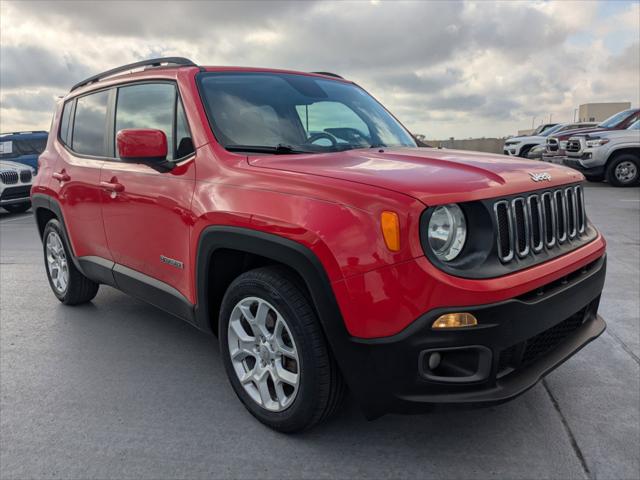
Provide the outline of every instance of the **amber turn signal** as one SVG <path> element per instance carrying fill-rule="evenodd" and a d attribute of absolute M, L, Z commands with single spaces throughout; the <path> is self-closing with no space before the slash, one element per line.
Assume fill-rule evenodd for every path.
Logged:
<path fill-rule="evenodd" d="M 477 320 L 475 316 L 469 313 L 451 313 L 442 315 L 436 319 L 431 328 L 437 329 L 456 328 L 474 326 L 478 324 Z"/>
<path fill-rule="evenodd" d="M 381 215 L 381 224 L 383 235 L 387 248 L 391 251 L 396 252 L 400 250 L 400 232 L 399 219 L 397 213 L 388 211 L 384 211 Z"/>

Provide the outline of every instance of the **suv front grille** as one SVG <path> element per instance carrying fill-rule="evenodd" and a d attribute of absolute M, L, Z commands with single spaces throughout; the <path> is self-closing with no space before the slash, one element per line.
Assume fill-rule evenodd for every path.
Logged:
<path fill-rule="evenodd" d="M 5 184 L 9 185 L 18 183 L 18 173 L 15 171 L 4 171 L 0 172 L 0 181 Z"/>
<path fill-rule="evenodd" d="M 503 263 L 511 262 L 516 255 L 522 258 L 542 252 L 543 248 L 552 249 L 585 233 L 586 219 L 582 187 L 578 185 L 558 189 L 540 194 L 536 193 L 516 198 L 510 201 L 506 200 L 499 200 L 494 205 L 494 212 L 497 229 L 497 242 L 498 256 Z"/>
<path fill-rule="evenodd" d="M 21 170 L 20 173 L 20 181 L 23 183 L 30 183 L 32 179 L 32 174 L 30 170 Z"/>
<path fill-rule="evenodd" d="M 574 139 L 573 140 L 569 140 L 567 143 L 566 150 L 567 152 L 576 153 L 580 151 L 581 147 L 580 140 Z"/>

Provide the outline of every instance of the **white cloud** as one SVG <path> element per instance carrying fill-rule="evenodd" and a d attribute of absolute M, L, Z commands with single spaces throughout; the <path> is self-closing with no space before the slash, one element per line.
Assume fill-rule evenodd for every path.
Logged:
<path fill-rule="evenodd" d="M 358 82 L 386 105 L 413 131 L 439 138 L 506 135 L 531 125 L 531 117 L 570 120 L 578 103 L 610 100 L 639 102 L 638 44 L 640 11 L 638 2 L 607 18 L 600 18 L 598 2 L 368 2 L 127 2 L 127 9 L 111 2 L 5 2 L 0 3 L 0 73 L 2 99 L 1 112 L 3 129 L 47 128 L 51 114 L 42 96 L 64 94 L 72 84 L 95 72 L 148 57 L 170 55 L 187 56 L 202 64 L 249 65 L 307 70 L 334 71 Z"/>

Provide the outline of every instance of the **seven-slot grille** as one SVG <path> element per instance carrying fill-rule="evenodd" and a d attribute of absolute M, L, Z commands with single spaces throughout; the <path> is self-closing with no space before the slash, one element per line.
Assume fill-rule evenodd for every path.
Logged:
<path fill-rule="evenodd" d="M 546 192 L 524 195 L 511 200 L 501 200 L 494 203 L 494 212 L 497 228 L 497 242 L 498 256 L 503 263 L 511 262 L 515 257 L 523 258 L 529 255 L 540 253 L 544 248 L 551 249 L 556 246 L 578 237 L 585 232 L 586 218 L 582 186 L 569 186 Z"/>
<path fill-rule="evenodd" d="M 31 182 L 32 178 L 32 174 L 30 170 L 21 170 L 20 173 L 20 181 L 23 183 L 27 183 Z"/>
<path fill-rule="evenodd" d="M 18 179 L 19 177 L 17 172 L 15 171 L 4 171 L 0 172 L 0 180 L 5 184 L 9 185 L 18 183 Z"/>
<path fill-rule="evenodd" d="M 569 152 L 576 153 L 580 151 L 581 149 L 581 144 L 579 139 L 572 139 L 567 142 L 566 151 Z"/>

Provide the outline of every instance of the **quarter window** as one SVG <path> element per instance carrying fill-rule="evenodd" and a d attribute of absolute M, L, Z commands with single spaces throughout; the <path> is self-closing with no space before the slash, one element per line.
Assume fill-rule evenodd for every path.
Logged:
<path fill-rule="evenodd" d="M 176 110 L 176 149 L 175 158 L 180 159 L 192 154 L 194 152 L 194 148 L 191 136 L 183 107 L 180 99 L 177 99 Z"/>
<path fill-rule="evenodd" d="M 109 91 L 102 91 L 97 93 L 84 96 L 77 99 L 77 103 L 73 130 L 72 149 L 76 152 L 82 154 L 98 156 L 107 156 L 106 128 L 107 114 L 107 108 L 109 96 Z"/>
<path fill-rule="evenodd" d="M 71 115 L 70 115 L 73 105 L 73 101 L 68 101 L 64 106 L 60 123 L 60 138 L 67 146 L 70 142 L 70 119 Z"/>

